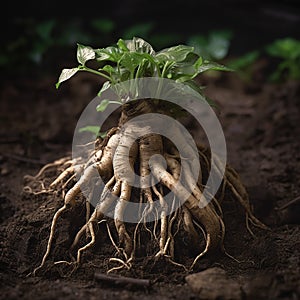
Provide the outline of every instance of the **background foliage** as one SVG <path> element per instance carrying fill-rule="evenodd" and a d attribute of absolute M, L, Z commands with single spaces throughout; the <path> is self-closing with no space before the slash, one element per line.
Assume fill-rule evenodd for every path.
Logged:
<path fill-rule="evenodd" d="M 8 8 L 0 21 L 2 30 L 0 53 L 0 68 L 5 71 L 5 75 L 28 74 L 28 69 L 32 73 L 44 74 L 50 72 L 59 73 L 61 66 L 66 66 L 73 63 L 76 59 L 73 54 L 78 43 L 95 47 L 105 47 L 114 43 L 120 38 L 130 39 L 134 36 L 139 36 L 150 42 L 156 50 L 179 44 L 185 44 L 193 46 L 205 58 L 218 61 L 245 56 L 243 60 L 236 64 L 239 69 L 245 69 L 262 55 L 267 55 L 275 58 L 275 63 L 279 64 L 288 58 L 281 53 L 274 57 L 274 51 L 268 50 L 270 45 L 278 40 L 288 38 L 296 41 L 300 39 L 300 11 L 296 0 L 274 1 L 267 1 L 263 2 L 254 0 L 194 1 L 166 1 L 126 0 L 118 2 L 107 2 L 105 7 L 94 6 L 78 7 L 74 5 L 63 8 L 56 0 L 39 5 L 40 17 L 17 17 L 16 9 L 23 12 L 25 16 L 27 11 L 31 12 L 34 6 L 32 2 L 20 3 L 14 11 L 13 17 L 6 17 Z M 273 79 L 280 78 L 285 74 L 292 74 L 295 78 L 295 73 L 290 63 L 284 63 Z M 53 11 L 62 13 L 60 17 L 53 17 Z M 87 17 L 82 16 L 83 11 L 87 12 Z M 72 12 L 78 9 L 77 13 Z"/>

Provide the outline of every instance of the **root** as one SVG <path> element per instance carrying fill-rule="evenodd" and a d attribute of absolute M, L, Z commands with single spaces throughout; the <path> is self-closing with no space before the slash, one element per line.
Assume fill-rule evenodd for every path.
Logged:
<path fill-rule="evenodd" d="M 95 239 L 95 234 L 93 226 L 93 222 L 88 222 L 87 225 L 87 227 L 90 233 L 91 237 L 91 241 L 87 244 L 79 249 L 77 253 L 77 264 L 79 264 L 81 259 L 82 252 L 90 248 L 95 244 L 96 238 Z"/>
<path fill-rule="evenodd" d="M 199 235 L 196 230 L 194 226 L 192 216 L 188 209 L 187 209 L 184 204 L 182 208 L 183 210 L 183 215 L 184 229 L 189 235 L 191 240 L 194 247 L 197 247 L 196 242 L 197 241 L 199 240 Z"/>
<path fill-rule="evenodd" d="M 96 230 L 99 223 L 106 222 L 106 229 L 115 254 L 108 261 L 118 265 L 108 269 L 109 273 L 122 269 L 131 270 L 137 250 L 144 243 L 148 241 L 142 233 L 147 232 L 148 239 L 153 240 L 155 250 L 150 252 L 154 260 L 165 259 L 172 264 L 187 270 L 192 270 L 203 256 L 210 252 L 220 249 L 229 256 L 224 247 L 225 227 L 221 205 L 229 190 L 233 198 L 241 204 L 245 211 L 247 229 L 252 233 L 248 221 L 257 227 L 264 229 L 268 228 L 254 216 L 249 201 L 248 195 L 237 173 L 230 167 L 226 165 L 225 175 L 217 195 L 209 202 L 203 195 L 203 187 L 207 178 L 205 174 L 211 169 L 210 156 L 204 149 L 199 148 L 199 155 L 201 163 L 199 178 L 193 178 L 193 161 L 188 158 L 193 157 L 194 149 L 179 131 L 174 127 L 174 138 L 179 139 L 183 146 L 183 153 L 179 154 L 177 149 L 168 141 L 156 134 L 149 134 L 147 129 L 133 125 L 125 128 L 117 127 L 112 129 L 107 136 L 95 149 L 90 155 L 88 160 L 85 164 L 80 158 L 72 161 L 67 157 L 45 166 L 32 180 L 40 180 L 45 172 L 53 167 L 62 171 L 48 188 L 43 186 L 42 192 L 58 189 L 64 193 L 76 175 L 80 178 L 66 193 L 64 197 L 64 204 L 55 214 L 53 218 L 46 250 L 41 263 L 33 272 L 34 274 L 43 267 L 50 254 L 59 217 L 70 207 L 74 207 L 76 203 L 85 206 L 85 222 L 77 231 L 70 249 L 70 254 L 74 256 L 72 262 L 59 261 L 55 264 L 64 263 L 68 265 L 79 266 L 84 259 L 84 253 L 92 248 L 101 235 L 101 231 Z M 189 267 L 176 261 L 174 242 L 182 228 L 189 237 L 191 247 L 200 252 Z M 134 227 L 130 227 L 124 220 L 128 203 L 134 201 L 135 190 L 133 188 L 136 172 L 138 172 L 140 183 L 140 207 L 146 207 L 139 211 L 139 221 Z M 215 171 L 221 176 L 221 162 L 216 159 Z M 173 193 L 172 202 L 166 201 L 165 197 L 169 192 Z M 86 201 L 78 201 L 80 194 L 88 195 Z M 108 213 L 114 217 L 114 223 L 108 223 Z M 118 237 L 114 239 L 110 227 L 114 227 Z M 98 200 L 94 208 L 91 199 L 95 199 L 96 194 Z M 204 249 L 200 249 L 201 237 L 205 243 Z M 99 187 L 98 179 L 100 175 L 104 183 Z M 152 223 L 147 223 L 150 216 L 155 218 Z M 183 169 L 182 160 L 188 161 Z M 35 193 L 29 186 L 27 190 Z"/>
<path fill-rule="evenodd" d="M 219 218 L 210 205 L 208 205 L 202 208 L 199 207 L 199 199 L 195 198 L 193 195 L 189 195 L 188 191 L 182 186 L 180 182 L 176 183 L 174 179 L 163 167 L 160 163 L 154 162 L 152 167 L 154 176 L 156 177 L 180 199 L 185 199 L 188 194 L 185 204 L 195 219 L 199 221 L 204 227 L 208 237 L 206 246 L 205 253 L 211 248 L 217 248 L 219 244 L 220 238 L 219 240 L 220 226 Z"/>
<path fill-rule="evenodd" d="M 233 194 L 240 204 L 242 205 L 246 212 L 246 223 L 248 231 L 253 235 L 254 235 L 250 228 L 248 224 L 248 220 L 250 220 L 253 225 L 259 228 L 263 229 L 268 230 L 269 228 L 255 217 L 250 206 L 248 195 L 244 186 L 242 185 L 238 175 L 232 168 L 229 168 L 226 175 L 227 180 L 227 184 L 231 190 Z"/>
<path fill-rule="evenodd" d="M 112 190 L 110 194 L 109 189 L 109 188 L 115 179 L 113 176 L 110 181 L 106 184 L 102 193 L 101 198 L 96 207 L 93 213 L 90 218 L 86 223 L 78 232 L 72 244 L 70 249 L 73 250 L 78 244 L 80 240 L 80 239 L 86 230 L 90 230 L 89 228 L 89 224 L 92 223 L 99 223 L 102 219 L 114 200 L 114 195 L 117 195 L 120 190 L 120 183 L 121 182 L 117 181 Z M 80 259 L 77 254 L 77 262 L 80 263 Z"/>
<path fill-rule="evenodd" d="M 65 157 L 60 159 L 59 159 L 55 161 L 52 163 L 47 164 L 43 167 L 40 170 L 35 176 L 31 176 L 27 175 L 26 174 L 25 179 L 36 180 L 43 176 L 43 175 L 48 169 L 53 168 L 58 168 L 62 166 L 65 166 L 69 164 L 72 164 L 72 159 L 71 161 L 70 157 Z"/>
<path fill-rule="evenodd" d="M 60 182 L 64 181 L 64 179 L 68 177 L 72 174 L 74 174 L 74 169 L 75 169 L 73 165 L 69 167 L 65 170 L 50 184 L 50 188 L 53 188 L 57 186 Z"/>
<path fill-rule="evenodd" d="M 155 255 L 156 257 L 161 255 L 163 256 L 165 255 L 167 250 L 168 244 L 170 242 L 170 238 L 169 237 L 167 241 L 167 232 L 168 228 L 167 219 L 167 205 L 162 195 L 157 189 L 154 184 L 153 189 L 154 193 L 158 196 L 160 205 L 161 207 L 161 211 L 160 218 L 161 226 L 160 230 L 161 234 L 159 242 L 159 252 Z"/>
<path fill-rule="evenodd" d="M 59 209 L 55 214 L 52 221 L 51 225 L 50 234 L 47 245 L 47 248 L 42 260 L 41 264 L 36 268 L 34 269 L 33 274 L 35 275 L 37 271 L 43 267 L 50 253 L 51 248 L 54 235 L 55 231 L 56 224 L 59 217 L 67 208 L 67 206 L 65 205 Z"/>
<path fill-rule="evenodd" d="M 119 236 L 119 240 L 120 244 L 124 246 L 124 255 L 126 259 L 131 258 L 133 254 L 132 251 L 133 248 L 132 241 L 126 229 L 124 222 L 122 221 L 123 219 L 124 211 L 126 207 L 126 203 L 129 201 L 131 193 L 131 189 L 128 183 L 127 182 L 123 182 L 121 188 L 121 195 L 119 200 L 115 208 L 114 221 L 115 219 L 115 226 L 117 230 Z"/>

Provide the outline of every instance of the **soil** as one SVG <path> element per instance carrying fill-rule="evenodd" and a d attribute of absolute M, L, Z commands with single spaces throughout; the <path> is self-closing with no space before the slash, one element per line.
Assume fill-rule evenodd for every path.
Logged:
<path fill-rule="evenodd" d="M 81 268 L 69 275 L 61 266 L 34 276 L 27 276 L 40 262 L 46 247 L 51 220 L 55 211 L 62 203 L 61 196 L 44 194 L 33 195 L 23 190 L 26 183 L 25 175 L 35 175 L 43 165 L 70 154 L 73 132 L 80 113 L 98 91 L 99 80 L 90 75 L 80 74 L 56 91 L 54 85 L 56 78 L 51 76 L 26 78 L 22 77 L 2 82 L 1 96 L 0 159 L 1 185 L 0 193 L 1 217 L 0 241 L 1 245 L 0 264 L 1 299 L 76 299 L 80 298 L 99 299 L 200 299 L 198 295 L 185 281 L 186 274 L 182 269 L 159 262 L 153 266 L 138 264 L 135 270 L 125 276 L 151 280 L 151 287 L 122 286 L 96 281 L 94 272 L 104 273 L 107 269 L 107 236 L 97 251 L 88 253 Z M 299 125 L 300 109 L 300 86 L 298 82 L 290 81 L 278 84 L 267 82 L 258 70 L 251 82 L 245 82 L 236 74 L 224 74 L 219 77 L 202 77 L 202 83 L 207 86 L 205 93 L 219 105 L 218 113 L 227 141 L 228 161 L 239 173 L 248 191 L 256 216 L 272 230 L 253 229 L 256 236 L 252 237 L 246 229 L 244 213 L 236 203 L 224 202 L 223 207 L 226 227 L 225 248 L 236 260 L 222 254 L 211 255 L 202 259 L 193 272 L 199 272 L 208 268 L 219 267 L 225 270 L 226 274 L 240 285 L 243 299 L 297 299 L 300 295 L 300 229 L 299 224 L 300 198 L 300 152 L 300 129 Z M 60 238 L 56 240 L 50 261 L 57 255 L 62 259 L 66 256 L 69 234 L 72 230 L 72 222 L 65 213 L 58 228 Z M 192 121 L 186 124 L 201 143 Z M 56 175 L 54 170 L 47 173 L 49 180 Z"/>

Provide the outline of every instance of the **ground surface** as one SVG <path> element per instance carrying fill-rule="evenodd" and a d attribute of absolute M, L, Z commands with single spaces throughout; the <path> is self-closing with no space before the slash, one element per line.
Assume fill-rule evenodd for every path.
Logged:
<path fill-rule="evenodd" d="M 50 222 L 54 212 L 62 203 L 59 197 L 44 195 L 33 196 L 23 192 L 25 174 L 35 175 L 44 164 L 70 153 L 73 131 L 80 112 L 97 92 L 97 82 L 93 76 L 82 75 L 74 78 L 57 92 L 54 88 L 55 78 L 20 78 L 13 81 L 4 82 L 1 92 L 0 161 L 1 183 L 0 192 L 1 220 L 0 243 L 0 271 L 1 299 L 76 299 L 85 297 L 92 299 L 198 299 L 197 292 L 193 291 L 185 281 L 186 274 L 180 269 L 168 267 L 161 263 L 151 268 L 139 268 L 130 276 L 151 279 L 153 285 L 148 289 L 134 289 L 127 287 L 119 287 L 101 283 L 94 279 L 94 271 L 105 272 L 106 267 L 103 253 L 89 254 L 93 265 L 85 263 L 83 267 L 69 277 L 63 277 L 55 270 L 36 277 L 25 277 L 40 261 L 45 250 Z M 228 252 L 236 258 L 239 262 L 222 255 L 210 256 L 202 260 L 194 272 L 213 267 L 219 267 L 225 270 L 228 276 L 238 282 L 243 299 L 297 299 L 300 295 L 300 254 L 299 201 L 288 205 L 286 209 L 278 209 L 300 196 L 300 155 L 299 151 L 300 143 L 300 89 L 296 82 L 288 82 L 280 85 L 267 83 L 257 76 L 251 83 L 245 83 L 236 75 L 227 74 L 219 78 L 203 78 L 207 88 L 206 93 L 220 105 L 220 118 L 227 141 L 229 162 L 240 174 L 249 192 L 256 216 L 271 227 L 271 231 L 255 230 L 256 238 L 252 238 L 245 228 L 244 215 L 237 205 L 224 203 L 225 220 L 227 227 L 225 245 Z M 67 234 L 61 225 L 59 230 L 61 235 Z M 57 246 L 64 247 L 64 240 Z M 63 218 L 62 225 L 67 222 L 67 218 Z M 193 123 L 188 126 L 193 130 Z"/>

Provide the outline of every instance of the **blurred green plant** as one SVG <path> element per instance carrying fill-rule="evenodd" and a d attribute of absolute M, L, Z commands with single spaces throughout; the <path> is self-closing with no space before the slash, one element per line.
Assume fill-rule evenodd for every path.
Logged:
<path fill-rule="evenodd" d="M 225 58 L 228 54 L 231 41 L 233 37 L 233 32 L 230 30 L 215 30 L 209 32 L 208 35 L 193 35 L 187 40 L 187 44 L 194 47 L 196 53 L 200 55 L 206 59 L 217 60 L 221 60 Z"/>
<path fill-rule="evenodd" d="M 49 60 L 49 55 L 53 56 L 54 52 L 59 48 L 72 47 L 78 41 L 81 43 L 90 43 L 94 40 L 96 36 L 105 42 L 110 41 L 110 36 L 115 28 L 115 24 L 112 20 L 104 18 L 93 19 L 89 20 L 86 24 L 76 19 L 66 22 L 63 20 L 58 19 L 38 20 L 30 18 L 23 18 L 11 20 L 11 27 L 12 31 L 6 38 L 5 44 L 0 47 L 0 67 L 9 70 L 13 68 L 16 70 L 24 70 L 33 64 L 38 64 Z"/>
<path fill-rule="evenodd" d="M 253 51 L 245 53 L 247 54 L 242 55 L 237 58 L 233 59 L 228 62 L 228 66 L 237 72 L 242 79 L 247 82 L 249 82 L 252 80 L 253 72 L 253 68 L 255 63 L 258 59 L 260 56 L 260 52 L 259 50 L 255 50 Z"/>
<path fill-rule="evenodd" d="M 247 53 L 233 60 L 229 63 L 230 67 L 237 70 L 243 70 L 247 69 L 252 66 L 259 57 L 260 55 L 260 51 L 256 50 Z"/>
<path fill-rule="evenodd" d="M 273 81 L 278 81 L 286 78 L 289 79 L 300 79 L 300 41 L 292 38 L 285 38 L 276 40 L 265 48 L 267 54 L 273 57 L 281 59 L 275 70 L 271 75 L 270 80 Z"/>
<path fill-rule="evenodd" d="M 16 18 L 10 21 L 10 32 L 5 33 L 2 44 L 0 48 L 0 67 L 7 72 L 14 71 L 25 71 L 34 66 L 51 66 L 53 60 L 64 59 L 60 53 L 67 53 L 65 50 L 62 52 L 62 48 L 73 48 L 74 43 L 88 44 L 92 45 L 96 41 L 101 44 L 110 44 L 121 36 L 126 39 L 130 39 L 134 36 L 140 36 L 149 41 L 156 49 L 165 48 L 178 43 L 183 43 L 194 47 L 196 53 L 206 59 L 218 61 L 227 55 L 232 35 L 231 31 L 213 31 L 209 32 L 208 36 L 200 35 L 187 36 L 182 34 L 158 29 L 156 23 L 152 21 L 140 22 L 128 26 L 122 27 L 114 21 L 106 17 L 94 18 L 85 21 L 77 18 L 68 20 L 54 18 L 44 19 L 29 18 Z"/>
<path fill-rule="evenodd" d="M 16 20 L 14 24 L 14 29 L 12 34 L 9 38 L 5 45 L 1 47 L 0 52 L 0 66 L 3 67 L 8 66 L 12 67 L 19 65 L 19 66 L 26 61 L 33 62 L 37 62 L 41 61 L 41 56 L 54 42 L 52 35 L 55 25 L 55 21 L 53 20 L 42 21 L 37 23 L 31 19 L 26 19 L 22 20 Z"/>
<path fill-rule="evenodd" d="M 288 80 L 295 80 L 300 79 L 300 41 L 289 37 L 281 39 L 276 39 L 271 43 L 259 50 L 255 50 L 247 53 L 229 61 L 227 64 L 229 67 L 237 71 L 240 76 L 247 81 L 252 81 L 254 66 L 259 59 L 263 57 L 273 58 L 275 59 L 269 62 L 269 68 L 270 70 L 268 75 L 267 80 L 271 82 L 278 82 Z"/>

